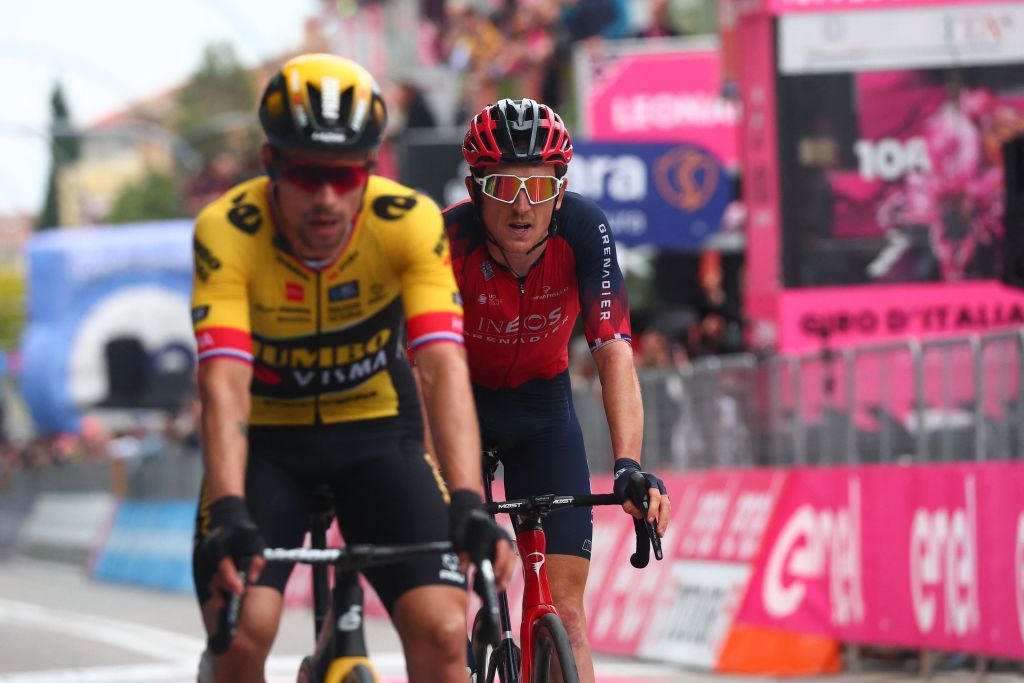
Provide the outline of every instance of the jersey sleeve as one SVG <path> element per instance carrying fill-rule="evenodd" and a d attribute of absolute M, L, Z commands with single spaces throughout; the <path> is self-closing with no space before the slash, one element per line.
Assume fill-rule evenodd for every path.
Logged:
<path fill-rule="evenodd" d="M 618 264 L 614 239 L 606 217 L 601 209 L 590 201 L 581 208 L 577 219 L 579 223 L 571 238 L 574 248 L 581 309 L 585 335 L 592 353 L 613 341 L 631 341 L 630 313 L 627 290 L 623 276 Z"/>
<path fill-rule="evenodd" d="M 445 341 L 463 344 L 463 308 L 453 272 L 448 237 L 444 227 L 442 216 L 436 204 L 426 196 L 416 195 L 416 206 L 408 212 L 405 225 L 400 237 L 401 245 L 399 264 L 402 293 L 408 329 L 408 348 L 412 353 L 428 344 Z"/>
<path fill-rule="evenodd" d="M 253 359 L 249 310 L 248 279 L 248 267 L 249 245 L 244 241 L 252 239 L 230 224 L 219 214 L 216 205 L 203 211 L 197 218 L 193 241 L 193 273 L 192 316 L 200 363 L 216 358 L 229 358 L 251 363 Z"/>

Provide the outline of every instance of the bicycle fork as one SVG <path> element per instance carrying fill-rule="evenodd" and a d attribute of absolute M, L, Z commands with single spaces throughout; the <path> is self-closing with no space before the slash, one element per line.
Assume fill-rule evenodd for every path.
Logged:
<path fill-rule="evenodd" d="M 520 555 L 524 577 L 523 611 L 520 634 L 520 640 L 522 651 L 522 661 L 531 666 L 534 659 L 532 630 L 533 624 L 545 614 L 556 614 L 546 572 L 546 537 L 538 520 L 520 517 L 517 529 L 516 540 Z"/>

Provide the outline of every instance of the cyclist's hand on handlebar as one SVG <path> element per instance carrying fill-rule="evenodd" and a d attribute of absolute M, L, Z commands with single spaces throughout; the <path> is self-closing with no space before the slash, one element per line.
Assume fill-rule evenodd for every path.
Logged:
<path fill-rule="evenodd" d="M 643 476 L 647 483 L 648 506 L 646 518 L 647 523 L 656 523 L 656 529 L 659 537 L 664 536 L 671 516 L 671 505 L 664 482 L 655 474 L 642 471 L 639 463 L 631 458 L 617 458 L 614 465 L 614 486 L 613 490 L 617 500 L 622 504 L 624 510 L 638 520 L 644 518 L 639 508 L 629 497 L 629 484 L 630 476 L 634 471 Z"/>
<path fill-rule="evenodd" d="M 511 580 L 515 565 L 515 559 L 509 536 L 483 509 L 483 501 L 478 493 L 469 489 L 460 489 L 451 492 L 450 522 L 453 548 L 460 556 L 460 567 L 464 573 L 468 570 L 469 564 L 487 558 L 492 560 L 497 590 L 503 590 Z"/>
<path fill-rule="evenodd" d="M 257 579 L 265 563 L 262 554 L 264 543 L 258 529 L 249 516 L 244 500 L 236 496 L 227 496 L 214 501 L 210 506 L 211 531 L 202 539 L 199 550 L 200 560 L 215 570 L 210 585 L 213 604 L 219 608 L 224 603 L 225 594 L 240 595 L 245 591 L 245 584 L 236 567 L 248 566 L 246 577 L 248 583 Z"/>

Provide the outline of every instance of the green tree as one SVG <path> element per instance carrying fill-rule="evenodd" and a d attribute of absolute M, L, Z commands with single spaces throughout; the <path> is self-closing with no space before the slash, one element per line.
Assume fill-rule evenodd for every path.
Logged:
<path fill-rule="evenodd" d="M 56 227 L 60 225 L 58 179 L 61 170 L 77 160 L 80 153 L 81 139 L 71 122 L 70 112 L 65 97 L 62 84 L 58 81 L 55 85 L 50 97 L 51 111 L 50 138 L 51 150 L 51 162 L 44 205 L 36 224 L 37 229 L 46 229 Z"/>
<path fill-rule="evenodd" d="M 108 223 L 123 223 L 175 218 L 183 216 L 178 189 L 170 176 L 150 168 L 143 177 L 136 181 L 127 185 L 122 189 L 106 219 Z"/>
<path fill-rule="evenodd" d="M 11 268 L 0 268 L 0 350 L 9 349 L 16 347 L 24 325 L 25 313 L 25 281 L 21 273 Z"/>
<path fill-rule="evenodd" d="M 228 43 L 215 43 L 205 47 L 199 67 L 179 93 L 177 99 L 178 112 L 176 127 L 180 136 L 199 153 L 203 165 L 220 152 L 233 152 L 243 157 L 250 157 L 256 154 L 259 139 L 256 124 L 256 96 L 253 81 L 249 73 L 239 62 L 233 48 Z"/>

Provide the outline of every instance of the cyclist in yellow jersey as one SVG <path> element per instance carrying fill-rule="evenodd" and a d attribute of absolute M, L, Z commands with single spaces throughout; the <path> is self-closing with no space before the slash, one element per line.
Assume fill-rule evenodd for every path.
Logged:
<path fill-rule="evenodd" d="M 207 632 L 215 632 L 217 615 L 228 594 L 247 594 L 237 636 L 227 652 L 212 658 L 214 681 L 259 681 L 279 623 L 289 565 L 265 566 L 259 554 L 264 544 L 294 548 L 306 532 L 307 495 L 319 485 L 332 488 L 339 525 L 348 543 L 396 544 L 451 539 L 457 552 L 481 541 L 492 545 L 499 584 L 507 581 L 514 567 L 511 548 L 496 525 L 467 524 L 480 516 L 480 443 L 463 347 L 461 307 L 439 209 L 428 198 L 371 173 L 387 118 L 374 78 L 355 62 L 328 55 L 306 55 L 287 62 L 268 84 L 260 105 L 260 120 L 267 137 L 261 156 L 268 175 L 239 185 L 203 210 L 195 223 L 193 318 L 198 347 L 205 475 L 197 518 L 193 570 Z M 410 681 L 455 681 L 465 676 L 465 579 L 454 567 L 468 564 L 464 551 L 459 558 L 442 556 L 366 572 L 402 637 Z M 415 354 L 442 478 L 423 449 L 421 414 L 407 354 Z M 247 590 L 235 570 L 251 559 Z"/>

